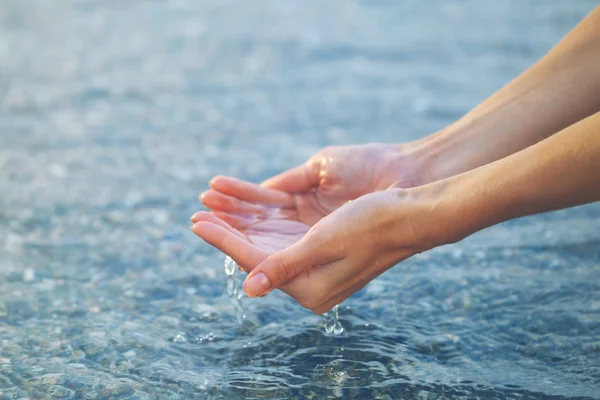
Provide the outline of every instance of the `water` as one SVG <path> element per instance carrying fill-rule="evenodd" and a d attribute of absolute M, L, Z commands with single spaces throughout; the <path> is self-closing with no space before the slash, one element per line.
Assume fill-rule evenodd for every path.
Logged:
<path fill-rule="evenodd" d="M 377 141 L 404 141 L 421 137 L 451 122 L 535 61 L 596 4 L 592 1 L 496 1 L 287 1 L 263 0 L 260 6 L 230 1 L 2 0 L 0 8 L 0 398 L 238 399 L 242 398 L 459 399 L 600 399 L 600 208 L 599 204 L 513 221 L 482 232 L 465 241 L 418 256 L 393 269 L 338 307 L 342 335 L 327 334 L 323 317 L 310 314 L 278 291 L 258 299 L 240 298 L 243 314 L 230 297 L 241 281 L 228 287 L 222 254 L 205 245 L 189 232 L 189 216 L 200 208 L 195 198 L 214 174 L 230 174 L 257 181 L 301 162 L 324 145 Z"/>
<path fill-rule="evenodd" d="M 258 324 L 258 323 L 254 315 L 248 313 L 245 309 L 242 300 L 245 296 L 241 286 L 244 279 L 239 279 L 235 272 L 236 269 L 241 269 L 229 256 L 225 256 L 224 268 L 227 279 L 227 293 L 234 310 L 238 323 L 243 324 L 245 323 Z"/>
<path fill-rule="evenodd" d="M 241 287 L 242 280 L 238 279 L 235 270 L 237 269 L 242 270 L 229 256 L 225 256 L 224 268 L 227 279 L 227 292 L 239 323 L 242 324 L 248 321 L 251 321 L 256 324 L 256 318 L 251 315 L 250 318 L 244 308 L 242 299 L 245 297 Z M 339 305 L 337 305 L 329 312 L 324 314 L 324 329 L 327 334 L 340 335 L 345 331 L 339 317 Z M 184 336 L 180 335 L 175 339 L 179 338 L 183 340 Z"/>
<path fill-rule="evenodd" d="M 339 315 L 339 305 L 337 305 L 325 315 L 325 332 L 331 334 L 336 335 L 340 335 L 344 332 L 344 328 L 341 322 Z"/>
<path fill-rule="evenodd" d="M 227 256 L 224 263 L 224 268 L 227 279 L 227 292 L 229 296 L 231 302 L 235 310 L 236 315 L 238 322 L 242 323 L 246 316 L 244 313 L 242 302 L 243 293 L 240 286 L 241 284 L 235 275 L 235 271 L 237 267 L 236 263 L 229 257 Z"/>

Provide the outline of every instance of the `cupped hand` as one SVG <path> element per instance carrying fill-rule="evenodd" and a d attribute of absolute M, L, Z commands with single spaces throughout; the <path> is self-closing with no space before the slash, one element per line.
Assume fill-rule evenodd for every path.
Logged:
<path fill-rule="evenodd" d="M 201 212 L 194 215 L 192 230 L 203 239 L 233 258 L 240 266 L 250 273 L 244 285 L 244 290 L 251 297 L 264 295 L 276 288 L 283 290 L 305 307 L 319 314 L 327 311 L 363 287 L 369 282 L 395 264 L 417 253 L 447 242 L 448 238 L 434 200 L 429 196 L 423 196 L 420 191 L 389 189 L 365 195 L 337 209 L 311 227 L 298 221 L 282 219 L 246 219 L 237 215 Z"/>
<path fill-rule="evenodd" d="M 328 147 L 320 151 L 305 163 L 267 180 L 259 186 L 230 177 L 215 177 L 210 184 L 211 188 L 199 197 L 205 206 L 214 211 L 247 216 L 266 215 L 277 210 L 283 213 L 285 218 L 292 219 L 311 226 L 344 204 L 365 194 L 385 189 L 394 183 L 399 187 L 408 188 L 422 184 L 417 169 L 416 147 L 410 144 L 399 145 L 383 144 L 367 144 L 361 145 Z"/>

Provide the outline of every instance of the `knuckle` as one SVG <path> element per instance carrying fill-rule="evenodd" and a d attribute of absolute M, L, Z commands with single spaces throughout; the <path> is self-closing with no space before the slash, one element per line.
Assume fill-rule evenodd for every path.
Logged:
<path fill-rule="evenodd" d="M 296 276 L 297 272 L 296 267 L 293 263 L 289 263 L 281 259 L 276 259 L 274 267 L 273 274 L 277 282 L 286 282 L 290 280 Z"/>

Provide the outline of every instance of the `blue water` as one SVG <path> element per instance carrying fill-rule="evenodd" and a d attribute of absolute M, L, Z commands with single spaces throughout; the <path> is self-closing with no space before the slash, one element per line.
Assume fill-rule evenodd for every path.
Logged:
<path fill-rule="evenodd" d="M 331 398 L 382 399 L 600 399 L 600 205 L 596 204 L 509 222 L 402 263 L 340 306 L 340 317 L 346 331 L 339 337 L 325 333 L 323 318 L 307 312 L 281 293 L 237 303 L 229 298 L 222 255 L 189 233 L 189 215 L 201 208 L 196 199 L 213 174 L 227 174 L 258 181 L 301 162 L 325 145 L 375 141 L 400 142 L 419 138 L 449 124 L 533 63 L 594 7 L 596 2 L 559 0 L 339 1 L 263 0 L 252 2 L 193 0 L 1 0 L 0 13 L 0 398 L 154 399 Z"/>

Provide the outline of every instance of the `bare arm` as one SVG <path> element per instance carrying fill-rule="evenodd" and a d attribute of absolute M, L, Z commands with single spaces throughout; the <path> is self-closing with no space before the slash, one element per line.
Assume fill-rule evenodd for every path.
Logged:
<path fill-rule="evenodd" d="M 575 206 L 600 200 L 600 111 L 537 144 L 500 160 L 468 172 L 427 186 L 442 185 L 444 195 L 439 204 L 449 215 L 444 219 L 449 224 L 444 228 L 455 233 L 457 240 L 479 230 L 497 223 L 522 216 Z M 457 226 L 450 216 L 453 212 L 466 218 L 457 231 L 450 224 Z"/>
<path fill-rule="evenodd" d="M 365 195 L 339 208 L 313 226 L 303 238 L 291 246 L 264 258 L 258 265 L 247 267 L 251 271 L 243 288 L 251 296 L 263 295 L 275 288 L 282 288 L 304 306 L 319 314 L 326 311 L 359 290 L 378 275 L 399 262 L 417 253 L 445 244 L 457 241 L 491 225 L 517 217 L 600 200 L 600 113 L 597 113 L 530 147 L 497 161 L 464 173 L 423 186 L 407 189 L 390 189 Z M 213 237 L 212 242 L 219 246 L 219 241 Z M 251 246 L 243 251 L 250 254 Z M 227 246 L 220 245 L 227 252 Z"/>
<path fill-rule="evenodd" d="M 461 239 L 489 226 L 512 218 L 600 200 L 600 35 L 600 8 L 597 8 L 545 57 L 515 80 L 447 129 L 412 144 L 398 146 L 396 150 L 385 147 L 362 148 L 359 158 L 352 148 L 330 149 L 306 164 L 286 172 L 255 188 L 222 179 L 209 194 L 213 197 L 227 194 L 221 204 L 214 199 L 207 206 L 214 210 L 235 214 L 240 206 L 261 197 L 273 205 L 282 193 L 265 195 L 265 187 L 285 192 L 293 198 L 299 220 L 311 226 L 306 234 L 276 251 L 265 251 L 247 240 L 228 224 L 209 214 L 195 220 L 194 232 L 229 255 L 249 273 L 244 290 L 251 296 L 263 295 L 279 287 L 306 307 L 318 313 L 326 311 L 350 296 L 393 265 L 417 253 Z M 318 218 L 302 219 L 311 209 L 302 210 L 298 205 L 317 204 Z M 404 169 L 412 167 L 418 171 L 418 179 Z M 362 181 L 366 182 L 357 193 L 353 185 Z M 312 204 L 305 200 L 305 195 L 318 197 Z M 323 204 L 332 205 L 325 210 Z"/>
<path fill-rule="evenodd" d="M 417 142 L 417 151 L 422 182 L 426 183 L 452 176 L 497 160 L 536 143 L 574 123 L 600 110 L 600 7 L 597 7 L 542 59 L 513 81 L 493 95 L 454 124 Z"/>

